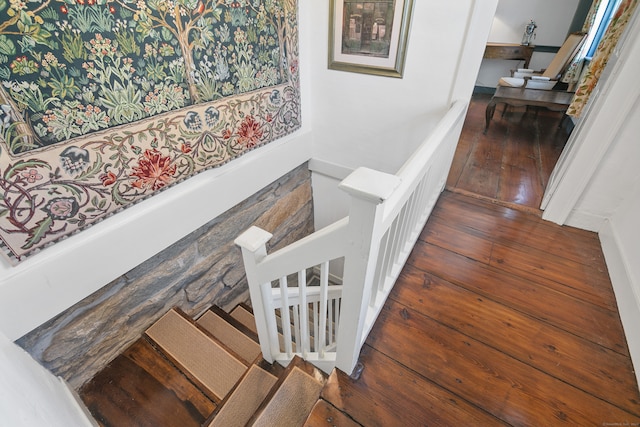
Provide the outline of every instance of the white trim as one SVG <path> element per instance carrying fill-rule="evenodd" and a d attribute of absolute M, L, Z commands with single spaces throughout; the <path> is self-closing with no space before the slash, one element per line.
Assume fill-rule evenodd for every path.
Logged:
<path fill-rule="evenodd" d="M 463 44 L 459 51 L 459 55 L 456 61 L 455 78 L 449 94 L 449 105 L 460 99 L 468 100 L 472 94 L 482 62 L 482 57 L 481 52 L 484 52 L 486 43 L 489 37 L 491 26 L 495 16 L 498 4 L 498 0 L 473 0 L 469 13 L 466 18 L 467 22 L 463 39 Z"/>
<path fill-rule="evenodd" d="M 349 167 L 320 159 L 313 158 L 309 160 L 309 168 L 313 173 L 317 173 L 330 178 L 340 181 L 344 180 L 348 176 L 355 170 Z"/>
<path fill-rule="evenodd" d="M 632 265 L 630 260 L 624 254 L 620 240 L 611 223 L 607 221 L 604 225 L 599 235 L 617 302 L 619 312 L 626 338 L 637 381 L 640 385 L 640 335 L 637 330 L 640 323 L 640 297 L 634 289 L 640 289 L 640 283 L 634 283 L 630 270 Z"/>
<path fill-rule="evenodd" d="M 607 219 L 603 217 L 589 212 L 579 211 L 572 211 L 568 218 L 566 222 L 572 226 L 577 228 L 594 232 L 599 232 Z"/>
<path fill-rule="evenodd" d="M 640 32 L 640 10 L 636 10 L 623 36 L 614 51 L 605 70 L 584 111 L 583 116 L 574 130 L 553 172 L 546 190 L 541 207 L 544 211 L 542 218 L 559 224 L 565 224 L 572 210 L 574 209 L 588 184 L 598 169 L 609 148 L 613 143 L 640 95 L 640 81 L 637 77 L 636 58 L 640 57 L 640 41 L 637 36 Z"/>

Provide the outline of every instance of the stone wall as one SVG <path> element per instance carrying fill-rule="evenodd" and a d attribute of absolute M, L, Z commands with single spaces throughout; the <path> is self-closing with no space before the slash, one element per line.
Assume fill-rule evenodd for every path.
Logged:
<path fill-rule="evenodd" d="M 146 328 L 172 307 L 179 307 L 189 315 L 195 316 L 214 304 L 228 310 L 240 302 L 249 302 L 249 297 L 240 250 L 232 242 L 243 231 L 254 224 L 275 235 L 269 243 L 271 250 L 284 246 L 313 232 L 313 211 L 310 173 L 304 164 L 145 262 L 21 338 L 16 342 L 51 372 L 65 378 L 76 390 L 143 333 Z M 109 256 L 105 253 L 104 262 L 109 262 Z"/>

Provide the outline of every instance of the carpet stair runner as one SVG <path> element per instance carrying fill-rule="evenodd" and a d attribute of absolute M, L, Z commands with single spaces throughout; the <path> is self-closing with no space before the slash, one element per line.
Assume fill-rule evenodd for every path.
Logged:
<path fill-rule="evenodd" d="M 217 427 L 240 426 L 297 426 L 326 424 L 328 419 L 340 420 L 341 414 L 335 414 L 336 409 L 318 398 L 327 379 L 321 371 L 297 357 L 285 368 L 277 364 L 270 365 L 262 359 L 251 308 L 239 304 L 230 314 L 214 306 L 194 321 L 177 309 L 172 309 L 148 328 L 144 335 L 81 388 L 80 395 L 96 420 L 103 426 L 206 426 Z"/>

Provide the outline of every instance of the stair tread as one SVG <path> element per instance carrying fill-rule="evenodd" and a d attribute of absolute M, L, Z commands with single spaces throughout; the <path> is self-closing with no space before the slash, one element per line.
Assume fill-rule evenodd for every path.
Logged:
<path fill-rule="evenodd" d="M 212 311 L 206 311 L 196 322 L 213 335 L 230 349 L 243 358 L 246 362 L 250 363 L 254 361 L 261 353 L 260 345 L 229 323 L 224 319 Z"/>
<path fill-rule="evenodd" d="M 255 319 L 253 313 L 252 313 L 242 306 L 238 305 L 230 313 L 232 317 L 239 321 L 252 331 L 257 334 L 257 328 L 255 323 Z"/>
<path fill-rule="evenodd" d="M 235 426 L 242 427 L 247 423 L 277 381 L 277 377 L 267 372 L 256 365 L 252 365 L 247 373 L 240 383 L 229 397 L 215 417 L 208 426 L 211 427 L 231 427 Z"/>
<path fill-rule="evenodd" d="M 191 321 L 172 309 L 162 317 L 146 331 L 146 335 L 156 343 L 165 353 L 169 357 L 185 369 L 192 379 L 200 384 L 207 390 L 219 401 L 230 391 L 246 370 L 247 366 L 232 355 L 218 343 L 213 340 L 204 332 L 198 329 Z"/>
<path fill-rule="evenodd" d="M 300 367 L 294 366 L 275 392 L 269 402 L 265 405 L 260 413 L 254 420 L 253 426 L 265 426 L 265 427 L 278 425 L 297 426 L 303 425 L 308 415 L 317 401 L 323 386 L 323 382 L 308 374 Z"/>
<path fill-rule="evenodd" d="M 241 323 L 246 327 L 257 335 L 257 328 L 255 322 L 255 318 L 252 312 L 251 312 L 244 307 L 240 305 L 238 305 L 229 313 L 233 318 Z M 284 350 L 285 346 L 285 340 L 283 334 L 279 332 L 278 335 L 280 349 Z M 292 341 L 292 351 L 296 352 L 296 343 Z M 292 327 L 292 337 L 293 335 L 293 324 Z"/>

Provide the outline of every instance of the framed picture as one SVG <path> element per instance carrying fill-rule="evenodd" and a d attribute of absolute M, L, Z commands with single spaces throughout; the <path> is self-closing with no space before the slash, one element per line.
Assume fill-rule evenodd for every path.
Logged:
<path fill-rule="evenodd" d="M 330 0 L 329 41 L 329 69 L 401 78 L 403 74 L 411 15 L 413 6 L 413 0 Z"/>

